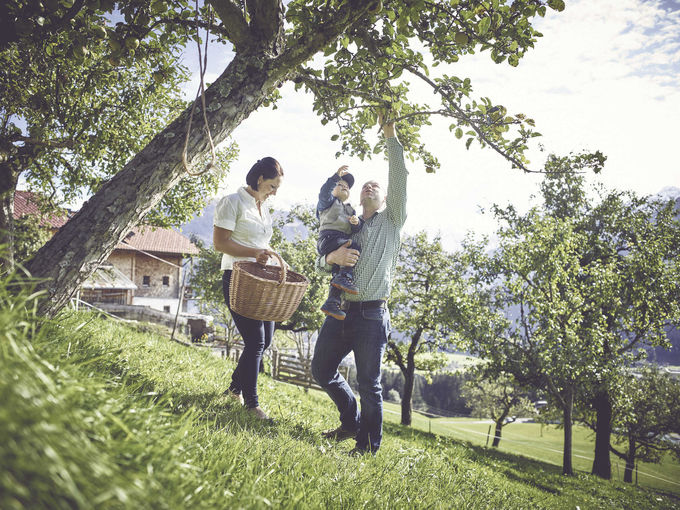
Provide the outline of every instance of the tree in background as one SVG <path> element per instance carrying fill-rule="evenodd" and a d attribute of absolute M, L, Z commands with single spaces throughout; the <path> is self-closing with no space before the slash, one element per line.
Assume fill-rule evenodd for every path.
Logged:
<path fill-rule="evenodd" d="M 593 290 L 583 284 L 583 273 L 593 269 L 580 267 L 579 249 L 584 239 L 567 221 L 543 215 L 536 208 L 521 216 L 509 207 L 505 210 L 496 209 L 496 215 L 504 224 L 498 230 L 499 246 L 492 254 L 485 253 L 486 243 L 466 245 L 466 256 L 470 266 L 470 288 L 466 298 L 454 303 L 453 313 L 461 332 L 469 343 L 470 351 L 488 362 L 487 369 L 490 374 L 510 373 L 520 384 L 548 392 L 562 411 L 564 432 L 563 474 L 573 475 L 572 454 L 572 435 L 574 404 L 579 389 L 589 378 L 597 351 L 589 340 L 601 334 L 596 326 L 584 320 L 586 295 Z"/>
<path fill-rule="evenodd" d="M 599 336 L 590 339 L 597 354 L 590 384 L 582 384 L 581 397 L 586 405 L 593 407 L 597 418 L 589 423 L 596 432 L 595 451 L 592 473 L 606 479 L 611 477 L 610 447 L 612 427 L 612 409 L 616 405 L 615 398 L 627 398 L 618 391 L 627 368 L 637 361 L 646 358 L 649 347 L 670 346 L 666 331 L 669 325 L 680 323 L 680 289 L 676 283 L 680 278 L 680 224 L 675 217 L 677 213 L 672 202 L 663 202 L 625 192 L 610 191 L 598 186 L 588 193 L 583 175 L 575 173 L 567 158 L 550 157 L 552 172 L 547 174 L 541 186 L 546 214 L 569 221 L 575 230 L 585 236 L 579 256 L 581 266 L 593 270 L 583 270 L 581 278 L 590 291 L 584 295 L 584 321 L 602 324 Z"/>
<path fill-rule="evenodd" d="M 613 443 L 618 446 L 611 445 L 611 451 L 626 462 L 624 477 L 625 482 L 632 482 L 632 475 L 637 460 L 658 463 L 665 452 L 670 452 L 680 460 L 680 445 L 677 439 L 670 436 L 680 434 L 680 382 L 653 365 L 642 368 L 639 375 L 632 373 L 626 375 L 621 393 L 625 398 L 618 399 L 615 411 L 614 424 L 618 432 Z M 626 445 L 624 450 L 618 445 Z"/>
<path fill-rule="evenodd" d="M 404 378 L 401 406 L 401 424 L 411 425 L 412 401 L 416 369 L 429 374 L 449 363 L 441 348 L 452 346 L 453 338 L 447 303 L 458 290 L 455 285 L 460 281 L 460 270 L 453 263 L 451 254 L 444 251 L 439 237 L 429 241 L 425 232 L 404 238 L 395 270 L 390 300 L 391 319 L 393 330 L 387 343 L 386 360 L 399 368 Z"/>
<path fill-rule="evenodd" d="M 123 16 L 119 30 L 135 36 L 129 45 L 143 47 L 159 27 L 174 27 L 167 34 L 185 34 L 195 23 L 211 26 L 214 39 L 233 45 L 234 55 L 222 74 L 205 90 L 205 107 L 196 109 L 219 144 L 252 112 L 277 100 L 279 85 L 291 79 L 314 95 L 315 105 L 323 123 L 334 122 L 339 125 L 340 151 L 364 157 L 372 153 L 364 134 L 376 124 L 376 110 L 389 106 L 407 152 L 423 159 L 430 172 L 439 165 L 420 141 L 419 131 L 432 115 L 446 116 L 455 135 L 469 146 L 475 141 L 500 153 L 515 167 L 528 169 L 524 154 L 533 135 L 533 121 L 522 114 L 511 115 L 505 107 L 485 98 L 474 98 L 470 80 L 450 74 L 451 65 L 469 53 L 488 50 L 491 60 L 515 65 L 540 36 L 530 23 L 534 17 L 546 15 L 546 2 L 539 0 L 481 3 L 411 0 L 391 0 L 385 4 L 353 0 L 332 3 L 325 0 L 295 0 L 284 5 L 283 0 L 252 0 L 239 4 L 230 0 L 214 0 L 196 11 L 187 0 L 174 2 L 129 0 L 116 3 Z M 32 260 L 29 270 L 45 281 L 48 298 L 42 302 L 41 312 L 53 315 L 125 235 L 186 173 L 182 163 L 183 139 L 190 113 L 188 108 L 135 155 Z M 211 145 L 203 129 L 195 129 L 188 138 L 186 158 L 191 166 L 209 151 Z M 22 10 L 23 2 L 12 0 L 7 30 L 15 32 L 24 21 L 40 25 L 39 18 Z M 436 108 L 420 104 L 408 91 L 415 79 L 435 95 Z M 35 45 L 39 42 L 23 32 L 7 44 Z M 558 11 L 565 9 L 563 0 L 551 0 L 547 5 Z M 112 13 L 113 3 L 98 2 L 100 9 Z M 441 64 L 448 69 L 437 75 L 433 66 Z M 70 37 L 77 31 L 63 29 Z M 214 22 L 212 7 L 220 23 Z"/>
<path fill-rule="evenodd" d="M 30 259 L 49 238 L 50 234 L 49 230 L 41 225 L 40 219 L 30 215 L 26 215 L 15 220 L 14 225 L 14 254 L 13 258 L 17 263 L 24 264 Z"/>
<path fill-rule="evenodd" d="M 200 252 L 190 278 L 189 284 L 197 301 L 199 309 L 202 313 L 214 316 L 221 322 L 225 330 L 225 342 L 226 354 L 229 355 L 232 346 L 241 338 L 224 300 L 222 286 L 221 253 L 217 252 L 212 246 L 208 246 L 193 235 L 192 242 L 199 248 Z"/>
<path fill-rule="evenodd" d="M 168 13 L 165 2 L 118 2 L 118 11 L 112 16 L 114 1 L 74 1 L 25 2 L 12 0 L 3 4 L 0 50 L 0 95 L 3 99 L 0 110 L 0 240 L 11 248 L 7 262 L 12 263 L 13 229 L 12 215 L 14 191 L 20 176 L 29 188 L 45 197 L 40 203 L 48 214 L 63 204 L 82 199 L 97 191 L 149 142 L 158 131 L 187 106 L 180 96 L 181 83 L 188 79 L 187 70 L 180 64 L 179 55 L 189 36 L 185 20 L 150 24 L 150 11 L 160 16 Z M 159 226 L 177 225 L 188 220 L 214 193 L 223 175 L 222 171 L 213 171 L 197 178 L 185 179 L 144 216 L 145 222 Z"/>
<path fill-rule="evenodd" d="M 512 373 L 519 381 L 547 391 L 563 413 L 565 432 L 564 473 L 571 472 L 570 439 L 574 406 L 578 399 L 595 407 L 597 413 L 594 473 L 606 478 L 610 477 L 609 446 L 611 431 L 611 389 L 615 388 L 624 369 L 645 354 L 642 347 L 667 344 L 664 327 L 678 320 L 678 274 L 678 223 L 673 219 L 672 204 L 660 204 L 628 193 L 597 191 L 595 202 L 589 197 L 580 172 L 590 156 L 579 155 L 566 158 L 550 156 L 546 165 L 546 177 L 541 189 L 545 204 L 522 216 L 511 207 L 494 211 L 503 225 L 499 230 L 500 246 L 492 255 L 484 254 L 484 244 L 469 243 L 467 250 L 475 276 L 471 280 L 477 289 L 462 310 L 468 334 L 480 356 L 491 359 L 494 370 Z M 485 306 L 497 313 L 485 317 Z"/>
<path fill-rule="evenodd" d="M 297 205 L 277 219 L 271 243 L 272 248 L 280 254 L 293 270 L 307 277 L 309 284 L 300 305 L 288 321 L 276 325 L 277 329 L 287 331 L 296 348 L 300 359 L 307 360 L 311 359 L 316 335 L 326 317 L 320 309 L 326 297 L 329 283 L 329 276 L 316 270 L 318 223 L 314 209 L 310 206 Z"/>
<path fill-rule="evenodd" d="M 498 447 L 501 439 L 502 428 L 505 424 L 514 422 L 517 416 L 527 416 L 533 414 L 534 408 L 531 402 L 527 397 L 528 393 L 526 389 L 519 387 L 511 375 L 501 374 L 491 377 L 486 376 L 482 366 L 473 370 L 474 375 L 472 379 L 467 381 L 463 388 L 462 393 L 467 405 L 473 409 L 471 414 L 481 418 L 491 418 L 495 425 L 495 432 L 492 447 Z"/>

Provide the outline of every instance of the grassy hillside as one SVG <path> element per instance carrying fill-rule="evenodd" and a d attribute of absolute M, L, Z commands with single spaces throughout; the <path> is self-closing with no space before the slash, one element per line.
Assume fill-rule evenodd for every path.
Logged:
<path fill-rule="evenodd" d="M 233 366 L 206 351 L 182 346 L 147 331 L 99 319 L 87 313 L 69 313 L 33 334 L 30 345 L 18 334 L 4 334 L 0 358 L 0 508 L 391 508 L 680 508 L 680 501 L 675 495 L 595 479 L 586 475 L 562 477 L 558 467 L 386 422 L 384 446 L 376 457 L 350 457 L 351 442 L 333 444 L 322 439 L 319 432 L 336 425 L 336 414 L 327 396 L 260 377 L 261 403 L 277 421 L 273 424 L 255 423 L 246 413 L 221 396 Z"/>

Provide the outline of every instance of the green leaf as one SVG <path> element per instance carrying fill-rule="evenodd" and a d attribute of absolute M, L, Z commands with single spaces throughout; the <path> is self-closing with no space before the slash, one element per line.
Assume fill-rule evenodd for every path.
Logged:
<path fill-rule="evenodd" d="M 455 132 L 455 135 L 457 139 L 461 139 L 463 135 L 463 130 L 459 127 L 458 127 Z"/>
<path fill-rule="evenodd" d="M 468 138 L 466 142 L 466 149 L 470 150 L 469 149 L 474 139 L 472 138 Z"/>
<path fill-rule="evenodd" d="M 562 0 L 548 0 L 548 5 L 550 8 L 559 12 L 563 11 L 565 8 L 565 2 Z"/>
<path fill-rule="evenodd" d="M 335 134 L 331 136 L 331 141 L 337 141 L 339 139 L 339 135 L 337 134 Z"/>
<path fill-rule="evenodd" d="M 489 17 L 483 17 L 479 22 L 476 27 L 476 30 L 479 35 L 485 35 L 488 31 L 491 25 L 491 18 Z"/>

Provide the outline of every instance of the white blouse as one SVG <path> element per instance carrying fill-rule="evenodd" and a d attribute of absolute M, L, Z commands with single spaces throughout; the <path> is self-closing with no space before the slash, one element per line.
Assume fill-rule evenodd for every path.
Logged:
<path fill-rule="evenodd" d="M 217 204 L 213 221 L 213 225 L 233 232 L 231 239 L 244 246 L 263 249 L 272 249 L 269 245 L 273 232 L 271 215 L 267 206 L 261 205 L 261 216 L 254 198 L 248 193 L 245 187 L 241 187 L 238 192 L 224 197 Z M 233 268 L 233 262 L 240 260 L 256 260 L 251 257 L 237 257 L 223 253 L 221 264 L 221 270 L 229 270 Z"/>

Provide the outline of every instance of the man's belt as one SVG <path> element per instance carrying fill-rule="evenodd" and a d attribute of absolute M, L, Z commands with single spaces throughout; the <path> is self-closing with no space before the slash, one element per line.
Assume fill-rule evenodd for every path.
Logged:
<path fill-rule="evenodd" d="M 370 301 L 343 301 L 341 308 L 346 311 L 359 311 L 371 309 L 382 308 L 386 308 L 386 300 L 372 300 Z"/>

